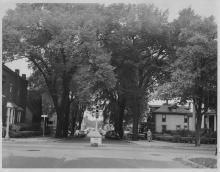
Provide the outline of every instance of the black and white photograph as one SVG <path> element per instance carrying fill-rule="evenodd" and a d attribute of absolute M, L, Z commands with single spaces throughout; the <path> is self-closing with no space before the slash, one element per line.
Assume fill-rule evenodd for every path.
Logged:
<path fill-rule="evenodd" d="M 218 96 L 218 43 L 218 9 L 220 2 L 216 0 L 139 0 L 133 1 L 117 0 L 84 0 L 80 1 L 68 0 L 59 1 L 53 0 L 38 1 L 34 0 L 1 0 L 0 10 L 1 22 L 1 125 L 1 157 L 2 171 L 19 170 L 26 170 L 61 169 L 103 171 L 166 169 L 187 170 L 199 169 L 204 170 L 211 169 L 217 172 L 218 166 L 218 119 L 217 114 L 219 105 Z"/>

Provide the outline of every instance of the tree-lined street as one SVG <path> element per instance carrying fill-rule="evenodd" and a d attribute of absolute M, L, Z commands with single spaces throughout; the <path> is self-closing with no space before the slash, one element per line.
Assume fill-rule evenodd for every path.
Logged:
<path fill-rule="evenodd" d="M 51 106 L 57 117 L 55 138 L 68 138 L 68 129 L 74 133 L 76 128 L 80 129 L 85 110 L 99 104 L 103 110 L 104 124 L 108 122 L 112 124 L 116 133 L 122 138 L 124 132 L 123 122 L 132 125 L 133 140 L 138 140 L 138 126 L 142 117 L 148 113 L 148 105 L 153 93 L 158 92 L 156 98 L 171 99 L 177 98 L 180 105 L 189 101 L 193 101 L 196 120 L 196 146 L 200 146 L 200 135 L 202 116 L 211 109 L 217 110 L 217 27 L 214 16 L 203 18 L 196 14 L 193 9 L 189 8 L 181 10 L 177 19 L 171 22 L 168 21 L 168 11 L 162 11 L 152 4 L 113 4 L 106 6 L 99 4 L 18 4 L 15 10 L 9 10 L 3 20 L 3 62 L 13 61 L 17 59 L 26 58 L 34 74 L 29 79 L 29 89 L 37 90 L 42 93 L 47 94 L 51 102 Z M 49 113 L 46 109 L 44 113 Z"/>
<path fill-rule="evenodd" d="M 73 3 L 18 3 L 15 8 L 7 11 L 2 20 L 2 37 L 3 95 L 3 131 L 3 168 L 177 168 L 216 167 L 217 141 L 217 24 L 214 16 L 201 16 L 192 7 L 182 8 L 174 19 L 169 21 L 169 10 L 162 10 L 153 4 L 126 3 L 106 4 L 93 3 L 89 4 Z M 17 60 L 26 60 L 32 73 L 27 79 L 25 73 L 20 76 L 18 68 L 14 71 L 5 65 Z M 156 100 L 165 101 L 166 103 L 155 105 L 150 103 Z"/>

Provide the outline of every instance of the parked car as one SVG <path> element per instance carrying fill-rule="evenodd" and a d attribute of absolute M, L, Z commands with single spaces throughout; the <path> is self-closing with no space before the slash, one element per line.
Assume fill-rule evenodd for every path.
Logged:
<path fill-rule="evenodd" d="M 142 140 L 145 140 L 147 138 L 145 133 L 138 133 L 138 138 Z"/>
<path fill-rule="evenodd" d="M 75 137 L 85 137 L 87 135 L 87 131 L 81 130 L 76 130 L 74 134 Z"/>
<path fill-rule="evenodd" d="M 131 139 L 132 135 L 132 131 L 128 130 L 124 130 L 124 136 L 122 136 L 126 139 Z"/>
<path fill-rule="evenodd" d="M 105 136 L 107 132 L 105 130 L 101 129 L 99 129 L 99 133 L 103 136 Z"/>
<path fill-rule="evenodd" d="M 110 139 L 116 139 L 116 140 L 120 139 L 119 135 L 113 130 L 109 130 L 111 131 L 107 131 L 105 135 L 105 138 Z"/>

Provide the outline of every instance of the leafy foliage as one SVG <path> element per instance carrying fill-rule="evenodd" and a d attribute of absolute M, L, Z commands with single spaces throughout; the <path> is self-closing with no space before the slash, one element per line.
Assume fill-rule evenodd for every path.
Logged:
<path fill-rule="evenodd" d="M 19 4 L 15 10 L 9 11 L 3 20 L 3 57 L 5 61 L 18 58 L 26 58 L 30 61 L 30 66 L 34 71 L 34 75 L 39 78 L 38 83 L 41 83 L 44 87 L 40 74 L 42 75 L 52 99 L 57 112 L 58 118 L 57 136 L 65 135 L 66 131 L 62 131 L 62 126 L 66 126 L 66 121 L 68 121 L 68 115 L 71 98 L 81 95 L 80 99 L 85 99 L 86 92 L 97 84 L 103 84 L 107 87 L 112 87 L 114 84 L 114 78 L 113 69 L 109 62 L 111 56 L 102 49 L 97 39 L 98 28 L 103 22 L 99 11 L 96 11 L 102 6 L 96 5 L 87 5 L 73 4 L 69 7 L 68 4 Z M 81 84 L 81 80 L 86 82 Z M 62 118 L 66 116 L 64 121 Z M 66 109 L 66 113 L 63 109 Z"/>
<path fill-rule="evenodd" d="M 211 17 L 202 19 L 202 18 L 194 14 L 193 10 L 189 8 L 184 10 L 180 12 L 180 16 L 173 24 L 175 27 L 175 33 L 177 37 L 175 41 L 176 55 L 176 60 L 171 64 L 172 72 L 170 81 L 159 88 L 159 93 L 163 92 L 165 96 L 172 97 L 179 97 L 183 103 L 189 100 L 193 100 L 195 107 L 197 123 L 196 126 L 197 136 L 197 140 L 196 145 L 200 145 L 199 137 L 199 133 L 201 126 L 201 119 L 202 115 L 206 113 L 208 109 L 212 108 L 216 109 L 217 101 L 217 35 L 217 27 L 212 16 Z"/>

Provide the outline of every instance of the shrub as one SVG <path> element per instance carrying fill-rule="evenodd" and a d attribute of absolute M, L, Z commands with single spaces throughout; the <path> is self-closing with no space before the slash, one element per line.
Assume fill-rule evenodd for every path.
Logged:
<path fill-rule="evenodd" d="M 40 124 L 36 123 L 30 124 L 26 124 L 22 123 L 21 125 L 20 123 L 21 127 L 20 131 L 29 131 L 27 130 L 32 131 L 39 131 L 40 129 Z"/>
<path fill-rule="evenodd" d="M 172 139 L 173 142 L 180 142 L 181 136 L 179 135 L 174 135 Z"/>
<path fill-rule="evenodd" d="M 195 136 L 195 132 L 194 131 L 186 130 L 180 130 L 176 132 L 176 134 L 181 136 L 182 137 L 190 137 Z"/>
<path fill-rule="evenodd" d="M 20 131 L 21 127 L 21 126 L 16 124 L 12 124 L 9 126 L 9 130 L 15 131 L 17 131 L 15 132 Z"/>
<path fill-rule="evenodd" d="M 166 134 L 172 134 L 172 131 L 171 130 L 167 130 L 163 133 Z"/>
<path fill-rule="evenodd" d="M 217 138 L 217 132 L 215 131 L 211 133 L 211 138 Z"/>
<path fill-rule="evenodd" d="M 203 133 L 202 131 L 201 137 L 213 138 L 217 138 L 217 132 L 215 131 L 213 131 L 209 129 L 205 129 L 204 131 L 203 129 Z"/>
<path fill-rule="evenodd" d="M 10 131 L 9 135 L 11 136 L 9 137 L 16 138 L 24 138 L 29 137 L 38 136 L 42 135 L 42 132 L 38 131 L 20 131 L 18 132 Z"/>

